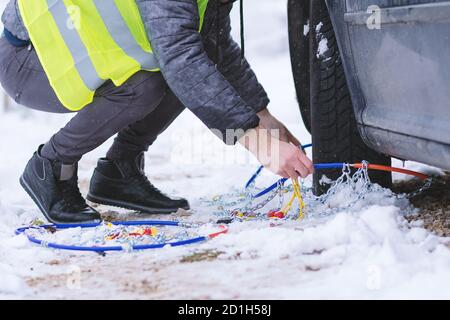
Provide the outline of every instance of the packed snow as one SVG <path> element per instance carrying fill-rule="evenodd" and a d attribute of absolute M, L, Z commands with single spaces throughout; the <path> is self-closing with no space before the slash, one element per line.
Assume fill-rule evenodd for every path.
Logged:
<path fill-rule="evenodd" d="M 115 299 L 187 298 L 268 299 L 352 298 L 364 299 L 399 298 L 405 299 L 420 298 L 450 298 L 450 239 L 440 238 L 425 230 L 420 223 L 408 223 L 404 216 L 415 212 L 407 202 L 384 197 L 383 192 L 375 192 L 359 202 L 355 207 L 323 216 L 310 216 L 302 221 L 249 221 L 232 223 L 228 234 L 204 243 L 186 247 L 166 248 L 153 251 L 105 254 L 63 252 L 31 245 L 24 236 L 14 236 L 14 230 L 42 216 L 36 207 L 19 185 L 18 179 L 27 161 L 39 144 L 44 142 L 69 119 L 71 115 L 54 115 L 35 112 L 14 105 L 11 111 L 0 113 L 0 298 Z M 241 188 L 258 164 L 240 147 L 226 147 L 205 128 L 190 112 L 185 111 L 151 148 L 146 157 L 146 171 L 153 182 L 169 194 L 187 197 L 191 201 L 192 212 L 169 216 L 130 217 L 134 218 L 173 219 L 206 223 L 216 221 L 218 217 L 203 200 Z M 248 58 L 272 99 L 270 110 L 278 117 L 306 144 L 311 138 L 302 124 L 293 86 L 288 50 L 285 1 L 247 0 L 247 32 Z M 84 157 L 80 164 L 80 184 L 83 194 L 87 191 L 88 182 L 98 158 L 105 154 L 111 141 Z M 438 169 L 408 162 L 409 168 L 442 175 Z M 273 182 L 277 178 L 266 171 L 257 183 L 262 186 Z M 351 199 L 352 195 L 340 193 L 334 201 L 338 203 Z M 121 210 L 118 217 L 130 218 Z M 101 211 L 112 210 L 101 206 Z M 233 18 L 237 23 L 237 11 Z"/>
<path fill-rule="evenodd" d="M 323 24 L 324 23 L 320 22 L 316 25 L 315 31 L 316 29 L 316 34 L 320 39 L 317 50 L 317 55 L 316 55 L 318 59 L 323 58 L 328 51 L 329 50 L 328 43 L 328 39 L 324 36 L 322 35 L 321 30 L 323 26 Z"/>
<path fill-rule="evenodd" d="M 329 50 L 328 45 L 328 39 L 326 38 L 322 38 L 319 43 L 317 53 L 317 58 L 319 58 L 324 57 L 325 53 Z"/>
<path fill-rule="evenodd" d="M 305 37 L 308 36 L 310 29 L 310 24 L 309 19 L 306 24 L 304 26 L 303 30 L 303 34 Z"/>

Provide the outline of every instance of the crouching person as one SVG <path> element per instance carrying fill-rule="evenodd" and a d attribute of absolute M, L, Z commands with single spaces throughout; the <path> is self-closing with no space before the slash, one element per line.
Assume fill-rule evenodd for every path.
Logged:
<path fill-rule="evenodd" d="M 2 17 L 5 29 L 0 40 L 0 81 L 7 93 L 19 103 L 30 108 L 51 113 L 75 113 L 74 117 L 45 143 L 39 147 L 28 163 L 19 181 L 48 220 L 55 223 L 76 223 L 100 220 L 100 214 L 86 203 L 79 190 L 77 178 L 77 164 L 83 155 L 98 147 L 111 137 L 117 135 L 105 158 L 99 159 L 91 181 L 87 199 L 95 203 L 116 206 L 147 213 L 171 213 L 180 208 L 189 209 L 188 200 L 169 197 L 161 192 L 149 181 L 144 172 L 144 154 L 160 135 L 186 107 L 212 129 L 218 130 L 226 143 L 234 144 L 239 140 L 274 172 L 286 177 L 306 176 L 312 172 L 312 162 L 294 145 L 299 143 L 283 125 L 268 112 L 269 99 L 247 62 L 241 56 L 241 50 L 231 37 L 230 14 L 234 0 L 120 0 L 74 1 L 72 6 L 61 0 L 10 0 Z M 248 137 L 253 128 L 258 136 L 264 134 L 268 144 L 280 143 L 277 154 L 260 156 L 261 145 Z M 241 131 L 242 135 L 227 141 L 226 130 Z M 274 137 L 268 131 L 259 129 L 278 130 L 280 137 Z"/>

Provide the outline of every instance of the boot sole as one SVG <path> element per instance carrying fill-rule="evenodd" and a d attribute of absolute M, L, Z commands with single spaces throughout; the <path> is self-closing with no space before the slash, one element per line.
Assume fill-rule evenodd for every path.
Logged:
<path fill-rule="evenodd" d="M 45 210 L 35 194 L 22 175 L 19 180 L 20 183 L 22 187 L 25 191 L 30 197 L 36 205 L 37 205 L 41 212 L 48 221 L 53 224 L 65 224 L 69 225 L 73 224 L 76 225 L 82 223 L 94 223 L 102 221 L 100 220 L 92 220 L 77 222 L 60 222 L 55 220 L 51 218 L 50 217 L 47 211 Z"/>
<path fill-rule="evenodd" d="M 112 206 L 121 208 L 129 210 L 133 210 L 138 211 L 142 213 L 153 214 L 169 214 L 177 212 L 180 209 L 189 210 L 189 208 L 176 208 L 172 209 L 162 208 L 156 208 L 141 206 L 127 202 L 116 200 L 111 199 L 98 196 L 89 193 L 86 198 L 90 201 L 98 204 Z"/>

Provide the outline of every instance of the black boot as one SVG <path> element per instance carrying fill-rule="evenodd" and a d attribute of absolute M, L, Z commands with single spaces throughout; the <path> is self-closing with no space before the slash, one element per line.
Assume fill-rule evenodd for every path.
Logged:
<path fill-rule="evenodd" d="M 56 161 L 49 160 L 40 156 L 40 150 L 42 145 L 29 161 L 20 180 L 21 185 L 37 205 L 46 218 L 53 223 L 73 223 L 96 222 L 101 220 L 100 214 L 94 209 L 87 205 L 78 188 L 77 168 L 77 164 L 70 165 L 66 165 Z"/>
<path fill-rule="evenodd" d="M 92 177 L 89 191 L 87 199 L 95 203 L 114 206 L 139 211 L 145 213 L 170 213 L 175 212 L 180 208 L 188 210 L 189 205 L 186 199 L 172 199 L 165 195 L 152 184 L 145 175 L 144 170 L 144 157 L 142 152 L 134 158 L 113 161 L 106 158 L 100 159 Z"/>

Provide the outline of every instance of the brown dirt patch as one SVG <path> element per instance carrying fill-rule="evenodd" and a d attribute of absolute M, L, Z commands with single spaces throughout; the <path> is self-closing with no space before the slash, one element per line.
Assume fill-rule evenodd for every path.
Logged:
<path fill-rule="evenodd" d="M 435 177 L 431 188 L 419 195 L 411 199 L 411 203 L 417 208 L 419 209 L 419 214 L 407 218 L 409 221 L 424 220 L 424 227 L 440 236 L 450 237 L 450 172 L 446 175 L 441 177 Z M 403 192 L 408 193 L 417 190 L 423 183 L 417 180 L 412 180 L 394 184 L 394 192 Z"/>

